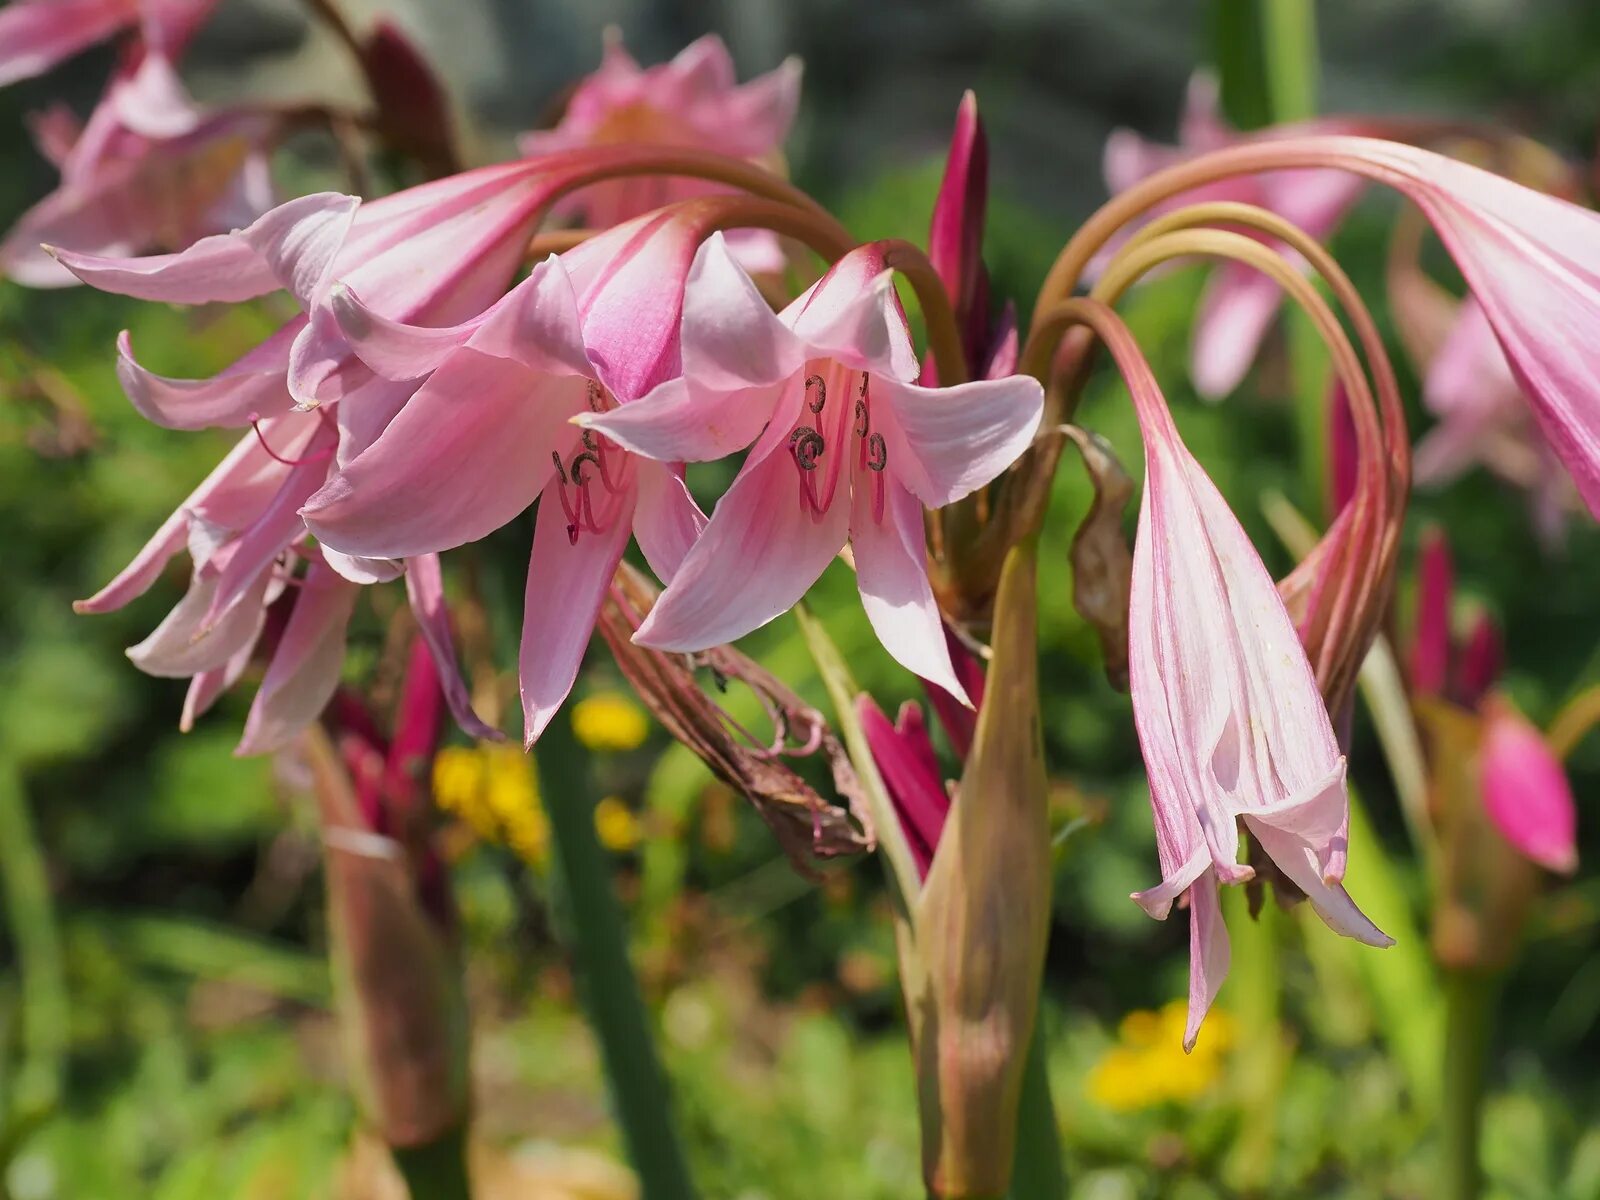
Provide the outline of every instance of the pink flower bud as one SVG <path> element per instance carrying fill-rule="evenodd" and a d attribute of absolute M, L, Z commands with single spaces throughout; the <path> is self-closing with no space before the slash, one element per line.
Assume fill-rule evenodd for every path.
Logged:
<path fill-rule="evenodd" d="M 1575 802 L 1563 767 L 1541 734 L 1505 700 L 1495 696 L 1485 704 L 1486 722 L 1479 762 L 1480 786 L 1485 810 L 1499 832 L 1514 848 L 1535 863 L 1562 874 L 1571 874 L 1577 867 Z"/>

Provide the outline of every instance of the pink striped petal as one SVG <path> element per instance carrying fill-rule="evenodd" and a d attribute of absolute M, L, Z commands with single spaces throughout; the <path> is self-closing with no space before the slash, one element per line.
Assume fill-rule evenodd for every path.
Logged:
<path fill-rule="evenodd" d="M 420 632 L 430 651 L 448 707 L 457 724 L 470 736 L 483 740 L 504 741 L 504 734 L 481 719 L 472 706 L 469 689 L 460 671 L 453 644 L 448 608 L 445 599 L 441 565 L 438 555 L 429 554 L 414 557 L 407 561 L 406 576 L 408 598 Z"/>
<path fill-rule="evenodd" d="M 33 77 L 137 21 L 139 13 L 138 0 L 16 0 L 0 10 L 0 87 Z"/>
<path fill-rule="evenodd" d="M 1035 378 L 1020 375 L 941 388 L 926 388 L 876 375 L 871 380 L 874 428 L 887 439 L 889 471 L 928 507 L 937 508 L 956 501 L 992 481 L 1028 448 L 1037 432 L 1043 405 L 1043 389 Z"/>
<path fill-rule="evenodd" d="M 524 710 L 524 743 L 531 747 L 570 693 L 594 628 L 601 604 L 630 537 L 631 499 L 601 534 L 582 532 L 574 543 L 568 536 L 565 512 L 548 495 L 539 505 L 527 581 L 519 666 L 521 696 Z"/>
<path fill-rule="evenodd" d="M 718 504 L 708 524 L 634 637 L 639 644 L 665 650 L 696 651 L 736 640 L 792 608 L 843 547 L 848 534 L 850 510 L 841 495 L 816 521 L 799 503 L 795 467 L 788 453 L 771 453 L 758 459 L 754 450 L 751 459 Z"/>
<path fill-rule="evenodd" d="M 256 419 L 286 414 L 293 405 L 284 381 L 288 344 L 293 337 L 295 327 L 291 325 L 214 377 L 196 380 L 171 378 L 153 374 L 135 360 L 128 331 L 119 334 L 117 374 L 124 391 L 137 412 L 163 428 L 186 430 L 244 426 Z"/>
<path fill-rule="evenodd" d="M 404 558 L 449 549 L 485 536 L 527 509 L 554 473 L 551 452 L 566 452 L 577 439 L 568 419 L 587 405 L 588 382 L 579 377 L 541 375 L 521 365 L 467 348 L 458 352 L 415 393 L 378 439 L 311 497 L 302 512 L 307 526 L 320 541 L 344 553 L 377 558 Z"/>
<path fill-rule="evenodd" d="M 638 498 L 634 516 L 634 535 L 641 552 L 657 578 L 669 584 L 706 524 L 706 518 L 692 497 L 678 469 L 644 459 L 635 459 L 634 464 Z"/>
<path fill-rule="evenodd" d="M 971 703 L 951 663 L 943 625 L 927 573 L 923 510 L 914 495 L 890 481 L 883 481 L 885 496 L 881 520 L 875 515 L 874 483 L 868 471 L 857 471 L 852 501 L 850 533 L 862 603 L 878 639 L 893 658 L 915 674 L 939 686 L 966 705 Z"/>
<path fill-rule="evenodd" d="M 1243 265 L 1228 263 L 1212 271 L 1195 323 L 1191 352 L 1191 372 L 1195 388 L 1205 400 L 1219 400 L 1239 388 L 1254 361 L 1282 303 L 1282 291 L 1273 279 Z"/>
<path fill-rule="evenodd" d="M 183 599 L 148 637 L 127 651 L 128 658 L 142 671 L 152 676 L 182 678 L 225 666 L 233 656 L 253 644 L 265 620 L 264 600 L 273 581 L 271 571 L 264 570 L 252 580 L 233 605 L 218 618 L 209 618 L 219 583 L 215 575 L 197 573 Z"/>
<path fill-rule="evenodd" d="M 360 589 L 321 564 L 313 563 L 299 583 L 291 613 L 248 715 L 236 754 L 242 756 L 269 753 L 286 747 L 320 715 L 337 686 L 344 662 L 347 626 Z"/>

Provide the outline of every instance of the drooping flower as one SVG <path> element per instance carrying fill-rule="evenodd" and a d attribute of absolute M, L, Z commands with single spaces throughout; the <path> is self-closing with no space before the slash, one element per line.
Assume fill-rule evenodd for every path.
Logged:
<path fill-rule="evenodd" d="M 370 368 L 409 382 L 415 391 L 397 418 L 364 452 L 351 458 L 302 511 L 310 528 L 326 546 L 364 558 L 400 558 L 447 549 L 481 538 L 517 516 L 541 496 L 528 575 L 520 669 L 527 742 L 535 740 L 571 690 L 614 571 L 632 535 L 658 575 L 670 579 L 703 522 L 676 469 L 629 453 L 570 422 L 573 417 L 625 404 L 676 368 L 682 282 L 700 235 L 691 216 L 669 210 L 627 223 L 535 268 L 531 275 L 478 318 L 450 328 L 408 326 L 378 317 L 352 287 L 335 289 L 331 306 L 348 339 Z"/>
<path fill-rule="evenodd" d="M 1233 391 L 1242 382 L 1283 302 L 1283 292 L 1271 278 L 1244 264 L 1229 262 L 1213 269 L 1195 321 L 1191 353 L 1191 375 L 1196 390 L 1207 399 L 1218 399 Z M 1163 208 L 1203 201 L 1235 201 L 1263 208 L 1284 217 L 1321 241 L 1331 234 L 1363 189 L 1361 181 L 1339 171 L 1286 171 L 1232 177 L 1184 193 Z M 1216 79 L 1202 71 L 1190 80 L 1176 146 L 1157 145 L 1126 129 L 1115 129 L 1106 142 L 1103 173 L 1113 195 L 1166 167 L 1248 139 L 1246 135 L 1228 126 L 1220 111 Z"/>
<path fill-rule="evenodd" d="M 638 402 L 579 420 L 634 452 L 663 461 L 708 461 L 752 446 L 738 475 L 637 636 L 642 645 L 688 652 L 735 640 L 790 609 L 847 543 L 851 546 L 863 605 L 882 643 L 901 664 L 961 699 L 966 693 L 955 675 L 928 579 L 922 509 L 949 504 L 994 478 L 1029 445 L 1041 414 L 1042 390 L 1033 378 L 1013 377 L 933 390 L 916 386 L 918 364 L 880 252 L 869 245 L 844 256 L 820 282 L 775 317 L 717 238 L 700 250 L 689 277 L 683 316 L 683 373 Z"/>
<path fill-rule="evenodd" d="M 1378 946 L 1392 944 L 1357 908 L 1343 888 L 1348 818 L 1345 765 L 1313 672 L 1274 582 L 1219 492 L 1184 446 L 1152 376 L 1130 339 L 1108 341 L 1134 400 L 1145 443 L 1146 472 L 1134 554 L 1130 610 L 1130 681 L 1136 725 L 1149 777 L 1162 883 L 1133 897 L 1150 915 L 1164 919 L 1175 902 L 1187 899 L 1191 924 L 1191 980 L 1186 1045 L 1192 1045 L 1227 970 L 1229 950 L 1217 892 L 1219 883 L 1242 883 L 1254 877 L 1254 868 L 1238 862 L 1241 822 L 1281 872 L 1306 894 L 1324 921 L 1338 932 Z"/>
<path fill-rule="evenodd" d="M 627 143 L 700 148 L 780 167 L 781 148 L 797 112 L 801 73 L 800 60 L 791 57 L 772 72 L 738 85 L 732 58 L 720 37 L 707 34 L 689 45 L 668 63 L 642 69 L 625 48 L 615 28 L 607 31 L 601 66 L 575 88 L 556 127 L 523 135 L 522 152 L 530 157 L 584 147 Z M 727 190 L 716 185 L 680 177 L 660 176 L 603 182 L 574 194 L 558 208 L 596 228 L 606 228 L 680 200 Z M 784 261 L 775 237 L 766 231 L 741 231 L 729 238 L 742 262 L 753 271 L 780 270 Z"/>
<path fill-rule="evenodd" d="M 136 69 L 117 73 L 97 108 L 81 128 L 67 110 L 56 109 L 34 124 L 37 142 L 62 173 L 59 187 L 22 216 L 0 243 L 0 272 L 29 286 L 63 286 L 78 280 L 44 250 L 44 244 L 95 255 L 132 255 L 154 249 L 182 249 L 200 237 L 250 224 L 273 203 L 266 152 L 280 122 L 263 112 L 239 109 L 208 113 L 194 106 L 163 56 L 147 53 Z"/>
<path fill-rule="evenodd" d="M 0 86 L 41 74 L 60 62 L 126 29 L 138 27 L 142 48 L 174 60 L 215 6 L 216 0 L 15 0 L 0 11 Z"/>

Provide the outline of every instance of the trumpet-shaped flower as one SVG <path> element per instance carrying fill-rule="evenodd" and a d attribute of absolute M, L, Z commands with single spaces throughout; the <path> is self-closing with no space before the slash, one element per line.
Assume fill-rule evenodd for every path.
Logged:
<path fill-rule="evenodd" d="M 0 10 L 0 86 L 41 74 L 60 62 L 128 28 L 138 27 L 143 48 L 174 59 L 214 8 L 216 0 L 15 0 Z"/>
<path fill-rule="evenodd" d="M 1191 352 L 1191 375 L 1196 390 L 1207 399 L 1218 399 L 1236 389 L 1254 361 L 1283 301 L 1282 291 L 1270 277 L 1240 263 L 1226 263 L 1213 269 L 1195 321 Z M 1233 201 L 1259 206 L 1289 220 L 1320 240 L 1330 235 L 1361 193 L 1361 181 L 1339 171 L 1266 172 L 1226 179 L 1186 192 L 1166 207 L 1203 201 Z M 1245 140 L 1247 136 L 1229 127 L 1221 114 L 1216 80 L 1202 72 L 1190 81 L 1176 146 L 1155 145 L 1127 128 L 1114 130 L 1104 147 L 1104 172 L 1108 188 L 1116 194 L 1166 167 Z"/>
<path fill-rule="evenodd" d="M 335 289 L 332 304 L 345 334 L 372 369 L 422 382 L 394 422 L 305 505 L 304 519 L 323 544 L 351 555 L 385 560 L 429 553 L 479 539 L 517 516 L 541 496 L 529 566 L 520 664 L 526 739 L 532 744 L 572 688 L 609 583 L 632 534 L 657 574 L 671 578 L 702 520 L 675 469 L 635 456 L 570 423 L 580 413 L 603 412 L 629 400 L 676 365 L 681 283 L 698 239 L 692 223 L 666 213 L 631 221 L 559 258 L 553 255 L 481 317 L 452 328 L 417 328 L 381 319 L 350 289 Z"/>
<path fill-rule="evenodd" d="M 799 100 L 801 63 L 792 56 L 772 72 L 739 85 L 730 53 L 720 38 L 709 34 L 693 42 L 668 63 L 642 69 L 624 47 L 616 29 L 607 30 L 601 66 L 576 87 L 556 127 L 523 135 L 520 145 L 524 155 L 535 156 L 584 147 L 626 143 L 700 148 L 776 166 L 782 165 L 781 146 L 792 126 Z M 606 228 L 679 200 L 726 190 L 713 184 L 681 177 L 661 176 L 608 181 L 586 188 L 564 201 L 560 209 L 597 228 Z M 767 231 L 745 230 L 729 238 L 750 270 L 781 270 L 784 260 L 776 238 Z"/>
<path fill-rule="evenodd" d="M 35 123 L 36 141 L 61 172 L 60 186 L 21 217 L 0 245 L 0 272 L 30 286 L 59 286 L 77 282 L 73 275 L 42 248 L 44 243 L 96 255 L 127 255 L 155 248 L 182 249 L 199 237 L 250 223 L 273 203 L 266 151 L 279 123 L 266 114 L 245 109 L 208 113 L 194 107 L 163 56 L 147 53 L 137 68 L 114 76 L 105 96 L 81 130 L 69 112 L 59 108 Z"/>
<path fill-rule="evenodd" d="M 1183 445 L 1145 364 L 1126 352 L 1118 355 L 1135 401 L 1145 442 L 1146 475 L 1134 554 L 1130 609 L 1130 683 L 1138 732 L 1150 780 L 1162 883 L 1133 897 L 1153 916 L 1165 918 L 1174 903 L 1186 897 L 1191 913 L 1191 988 L 1186 1044 L 1191 1046 L 1227 969 L 1228 944 L 1217 895 L 1218 883 L 1242 883 L 1255 873 L 1238 862 L 1240 821 L 1283 873 L 1307 894 L 1322 920 L 1341 933 L 1380 947 L 1392 942 L 1360 912 L 1343 888 L 1348 812 L 1344 762 L 1306 654 L 1270 575 L 1215 486 Z"/>
<path fill-rule="evenodd" d="M 637 635 L 642 645 L 692 652 L 739 638 L 791 608 L 847 544 L 851 545 L 862 602 L 881 642 L 900 663 L 963 700 L 927 575 L 922 508 L 947 505 L 993 479 L 1029 445 L 1041 416 L 1043 390 L 1032 378 L 1014 377 L 937 389 L 917 387 L 918 364 L 880 252 L 869 246 L 851 252 L 805 295 L 775 316 L 717 237 L 700 250 L 689 276 L 683 315 L 683 374 L 634 404 L 581 416 L 579 422 L 637 453 L 663 461 L 709 461 L 751 446 L 739 474 Z"/>

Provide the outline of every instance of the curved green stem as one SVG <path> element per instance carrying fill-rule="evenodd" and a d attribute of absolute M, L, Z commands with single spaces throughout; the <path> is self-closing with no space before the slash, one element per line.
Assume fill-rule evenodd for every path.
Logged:
<path fill-rule="evenodd" d="M 1047 1042 L 1042 1012 L 1036 1017 L 1020 1098 L 1011 1190 L 1013 1200 L 1060 1200 L 1065 1195 L 1066 1183 L 1058 1125 L 1047 1073 Z"/>

